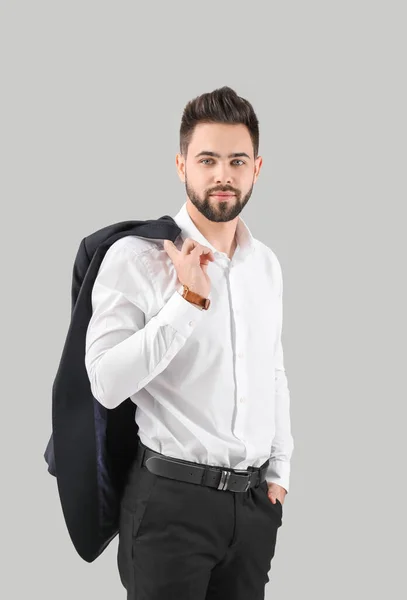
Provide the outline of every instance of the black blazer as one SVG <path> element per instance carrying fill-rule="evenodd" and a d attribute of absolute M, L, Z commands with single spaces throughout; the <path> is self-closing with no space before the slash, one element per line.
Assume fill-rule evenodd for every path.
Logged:
<path fill-rule="evenodd" d="M 114 409 L 106 409 L 93 397 L 85 365 L 85 341 L 87 329 L 92 314 L 91 293 L 99 268 L 108 248 L 117 240 L 128 235 L 175 241 L 181 231 L 172 217 L 166 215 L 157 219 L 142 221 L 125 221 L 105 227 L 84 238 L 81 243 L 74 262 L 72 284 L 72 309 L 71 320 L 57 374 L 52 387 L 52 433 L 44 454 L 48 467 L 48 472 L 56 477 L 64 518 L 72 541 L 79 555 L 87 562 L 92 562 L 99 556 L 118 532 L 120 501 L 129 468 L 135 457 L 138 438 L 138 426 L 135 421 L 136 405 L 128 398 Z"/>

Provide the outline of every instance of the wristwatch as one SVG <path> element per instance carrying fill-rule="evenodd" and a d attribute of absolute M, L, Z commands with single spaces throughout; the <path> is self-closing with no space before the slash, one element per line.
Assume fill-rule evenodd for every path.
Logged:
<path fill-rule="evenodd" d="M 182 284 L 182 288 L 179 290 L 183 298 L 200 308 L 202 310 L 206 310 L 210 307 L 211 300 L 200 295 L 195 292 L 191 291 L 185 284 Z"/>

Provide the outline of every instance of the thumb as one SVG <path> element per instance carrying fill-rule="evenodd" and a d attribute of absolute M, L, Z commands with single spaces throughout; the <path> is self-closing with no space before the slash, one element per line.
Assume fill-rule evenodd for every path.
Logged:
<path fill-rule="evenodd" d="M 173 257 L 176 251 L 178 251 L 175 245 L 171 240 L 165 239 L 163 243 L 164 248 L 167 253 L 170 257 L 171 258 Z"/>

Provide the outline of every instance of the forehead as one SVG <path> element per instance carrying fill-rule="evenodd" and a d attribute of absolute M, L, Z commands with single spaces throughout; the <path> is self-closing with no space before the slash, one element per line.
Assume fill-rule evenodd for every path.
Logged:
<path fill-rule="evenodd" d="M 189 151 L 193 156 L 202 149 L 218 152 L 222 154 L 232 152 L 246 152 L 251 157 L 253 153 L 252 143 L 248 129 L 245 125 L 241 124 L 209 123 L 199 123 L 194 130 L 189 147 Z"/>

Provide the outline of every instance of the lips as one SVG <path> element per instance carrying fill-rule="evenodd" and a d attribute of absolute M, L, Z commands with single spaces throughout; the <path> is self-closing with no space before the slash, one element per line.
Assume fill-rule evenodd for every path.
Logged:
<path fill-rule="evenodd" d="M 234 196 L 234 194 L 228 193 L 215 193 L 210 195 L 213 195 L 211 196 L 225 197 L 229 197 Z"/>

